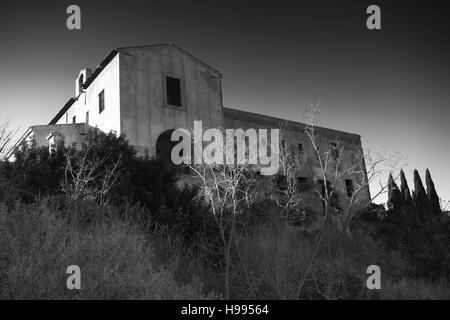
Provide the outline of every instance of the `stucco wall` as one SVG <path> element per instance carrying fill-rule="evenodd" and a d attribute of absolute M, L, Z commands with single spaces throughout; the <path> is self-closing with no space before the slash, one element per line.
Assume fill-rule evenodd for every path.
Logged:
<path fill-rule="evenodd" d="M 116 55 L 112 60 L 87 88 L 84 93 L 80 94 L 77 100 L 70 108 L 67 112 L 67 115 L 63 115 L 56 124 L 66 124 L 66 118 L 69 124 L 72 123 L 73 116 L 76 116 L 76 123 L 86 123 L 86 112 L 89 111 L 89 125 L 100 129 L 105 132 L 115 131 L 119 134 L 121 133 L 120 122 L 120 99 L 119 76 L 119 55 Z M 105 110 L 99 114 L 99 100 L 98 95 L 103 89 L 105 93 Z"/>
<path fill-rule="evenodd" d="M 75 144 L 77 148 L 80 147 L 84 139 L 84 135 L 88 132 L 89 126 L 82 124 L 75 124 L 77 125 L 69 124 L 62 124 L 58 125 L 40 125 L 31 127 L 31 133 L 28 138 L 29 140 L 33 139 L 38 146 L 44 146 L 49 147 L 49 142 L 48 137 L 53 133 L 54 133 L 63 138 L 66 146 L 71 146 Z"/>
<path fill-rule="evenodd" d="M 303 145 L 303 153 L 306 157 L 306 162 L 304 166 L 298 173 L 298 177 L 306 177 L 311 188 L 302 192 L 302 199 L 305 207 L 309 206 L 317 211 L 322 205 L 321 201 L 313 192 L 321 189 L 318 180 L 323 178 L 315 151 L 308 136 L 304 131 L 306 127 L 304 124 L 241 111 L 228 108 L 224 108 L 224 123 L 227 128 L 241 128 L 245 130 L 250 128 L 259 129 L 280 129 L 281 139 L 285 141 L 285 147 L 289 150 L 291 154 L 298 152 L 298 143 Z M 345 172 L 345 168 L 349 168 L 353 166 L 353 158 L 352 154 L 362 154 L 362 148 L 361 141 L 359 135 L 339 131 L 327 128 L 316 127 L 316 131 L 318 135 L 317 142 L 319 149 L 323 152 L 331 151 L 331 142 L 338 142 L 338 148 L 343 150 L 341 165 L 341 172 Z M 365 175 L 351 176 L 346 175 L 340 178 L 335 184 L 335 191 L 338 196 L 340 206 L 346 211 L 349 207 L 350 199 L 347 194 L 345 179 L 363 179 Z M 358 196 L 358 204 L 354 206 L 354 211 L 358 210 L 361 206 L 369 201 L 370 197 L 369 189 L 367 186 Z M 327 173 L 328 180 L 334 182 L 334 168 L 331 164 Z"/>
<path fill-rule="evenodd" d="M 202 120 L 205 128 L 222 126 L 222 99 L 220 74 L 209 68 L 191 56 L 172 46 L 156 46 L 140 48 L 120 49 L 120 69 L 121 127 L 131 144 L 135 146 L 138 152 L 142 154 L 147 149 L 150 155 L 156 155 L 155 145 L 159 135 L 167 130 L 179 128 L 191 129 L 195 120 Z M 166 103 L 165 77 L 170 76 L 181 79 L 182 107 L 171 106 Z"/>

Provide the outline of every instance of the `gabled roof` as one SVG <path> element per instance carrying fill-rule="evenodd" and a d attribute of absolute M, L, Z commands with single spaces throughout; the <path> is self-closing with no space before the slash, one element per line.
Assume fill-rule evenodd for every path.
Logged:
<path fill-rule="evenodd" d="M 84 89 L 88 88 L 90 84 L 94 81 L 101 72 L 112 60 L 115 57 L 118 52 L 115 48 L 109 52 L 109 53 L 96 68 L 92 74 L 87 78 L 82 87 Z"/>
<path fill-rule="evenodd" d="M 149 48 L 161 46 L 169 46 L 184 54 L 189 56 L 197 62 L 207 68 L 216 73 L 221 77 L 222 77 L 222 75 L 218 70 L 214 68 L 210 65 L 201 60 L 183 49 L 179 47 L 174 43 L 165 43 L 167 44 L 163 44 L 143 45 L 139 46 L 121 47 L 115 49 L 116 51 L 120 51 L 130 49 Z"/>
<path fill-rule="evenodd" d="M 83 89 L 87 89 L 90 85 L 97 77 L 103 70 L 114 58 L 119 52 L 129 49 L 149 48 L 153 47 L 164 46 L 169 46 L 175 49 L 184 54 L 189 56 L 202 65 L 216 73 L 217 73 L 218 77 L 222 78 L 222 74 L 216 69 L 202 61 L 186 51 L 182 49 L 173 43 L 168 43 L 166 44 L 158 44 L 137 46 L 123 47 L 116 48 L 110 51 L 109 53 L 96 68 L 90 76 L 86 80 L 82 87 Z M 78 98 L 71 98 L 51 121 L 49 124 L 51 125 L 56 123 L 72 105 Z"/>
<path fill-rule="evenodd" d="M 118 52 L 125 51 L 129 49 L 149 48 L 161 46 L 169 46 L 174 48 L 180 52 L 193 58 L 195 61 L 216 73 L 222 79 L 222 74 L 216 69 L 184 50 L 179 47 L 173 43 L 169 43 L 167 44 L 158 44 L 137 46 L 123 47 L 119 47 L 112 50 L 109 53 L 96 68 L 89 78 L 85 82 L 83 85 L 83 89 L 88 88 L 90 84 L 94 81 L 101 72 L 109 63 L 116 55 Z"/>

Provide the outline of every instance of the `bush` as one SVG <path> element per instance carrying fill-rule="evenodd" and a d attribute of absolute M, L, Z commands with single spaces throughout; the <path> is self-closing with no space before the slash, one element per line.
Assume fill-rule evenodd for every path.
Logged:
<path fill-rule="evenodd" d="M 122 221 L 100 222 L 93 224 L 85 230 L 79 230 L 67 222 L 60 212 L 35 205 L 19 205 L 9 211 L 4 207 L 0 207 L 0 288 L 1 286 L 0 299 L 171 299 L 204 299 L 212 296 L 203 295 L 201 282 L 194 277 L 188 284 L 181 284 L 176 281 L 173 272 L 163 263 L 159 263 L 151 242 L 134 226 Z M 69 291 L 66 287 L 66 268 L 71 265 L 77 265 L 81 268 L 82 290 Z"/>
<path fill-rule="evenodd" d="M 16 162 L 0 162 L 0 201 L 6 201 L 10 204 L 17 200 L 26 203 L 32 203 L 46 197 L 61 196 L 65 195 L 62 184 L 66 177 L 64 172 L 67 160 L 71 159 L 72 166 L 77 170 L 78 160 L 86 158 L 86 163 L 95 162 L 100 164 L 93 174 L 97 178 L 92 180 L 90 184 L 86 185 L 84 194 L 98 194 L 92 191 L 102 184 L 102 178 L 115 163 L 120 160 L 118 169 L 120 173 L 117 183 L 108 193 L 108 203 L 120 209 L 117 213 L 125 212 L 126 208 L 139 204 L 154 214 L 139 218 L 149 220 L 143 223 L 150 223 L 150 219 L 154 219 L 161 224 L 176 228 L 176 232 L 181 233 L 189 240 L 205 230 L 214 230 L 214 224 L 210 216 L 197 199 L 199 190 L 194 186 L 180 187 L 177 182 L 182 172 L 165 159 L 144 157 L 138 157 L 123 135 L 117 136 L 113 133 L 106 134 L 97 130 L 93 130 L 88 133 L 82 152 L 72 147 L 66 148 L 61 142 L 51 154 L 47 148 L 39 147 L 34 143 L 22 145 L 15 153 Z M 69 174 L 65 185 L 75 184 Z"/>
<path fill-rule="evenodd" d="M 237 246 L 240 253 L 235 255 L 234 274 L 238 275 L 233 283 L 233 290 L 234 298 L 253 299 L 296 299 L 299 285 L 314 248 L 316 238 L 314 234 L 309 234 L 292 227 L 286 226 L 277 230 L 270 226 L 261 226 L 245 237 L 241 237 Z M 307 278 L 300 297 L 304 299 L 368 299 L 379 298 L 377 294 L 366 288 L 367 267 L 374 264 L 380 266 L 385 280 L 396 281 L 409 272 L 409 265 L 394 252 L 387 252 L 381 243 L 376 242 L 366 235 L 359 233 L 355 234 L 351 237 L 328 228 L 324 235 L 323 241 L 310 273 Z"/>
<path fill-rule="evenodd" d="M 198 189 L 184 170 L 173 166 L 164 159 L 137 156 L 124 137 L 93 131 L 88 135 L 84 152 L 60 146 L 52 153 L 35 145 L 23 146 L 16 154 L 16 163 L 0 162 L 0 299 L 192 299 L 221 298 L 204 292 L 223 292 L 223 248 L 218 230 L 211 213 L 205 206 Z M 450 270 L 450 218 L 428 213 L 426 207 L 417 202 L 425 194 L 418 178 L 414 207 L 404 175 L 400 189 L 392 182 L 390 211 L 379 205 L 370 205 L 355 221 L 351 236 L 327 226 L 315 260 L 300 294 L 301 299 L 447 299 Z M 297 299 L 299 286 L 315 248 L 320 217 L 310 207 L 281 216 L 279 206 L 268 198 L 256 200 L 246 212 L 245 217 L 235 229 L 236 237 L 231 247 L 231 297 L 249 299 Z M 90 160 L 103 158 L 94 175 L 100 177 L 120 159 L 118 183 L 108 193 L 108 201 L 99 201 L 98 197 L 69 197 L 61 188 L 67 154 L 85 156 Z M 71 265 L 80 265 L 82 274 L 82 291 L 69 291 L 66 287 L 66 268 Z M 382 269 L 382 290 L 374 292 L 366 289 L 367 267 L 374 263 Z M 337 198 L 332 200 L 332 208 L 339 211 Z M 422 220 L 418 219 L 417 208 L 421 210 Z M 432 190 L 431 177 L 428 184 Z M 96 180 L 90 187 L 95 188 Z"/>
<path fill-rule="evenodd" d="M 382 286 L 382 290 L 380 292 L 381 299 L 390 300 L 450 300 L 450 284 L 445 282 L 430 283 L 430 282 L 424 280 L 402 279 L 403 280 L 393 283 L 388 281 Z"/>
<path fill-rule="evenodd" d="M 401 216 L 397 215 L 385 210 L 381 207 L 372 206 L 360 214 L 360 218 L 355 225 L 355 230 L 362 230 L 376 240 L 382 241 L 388 250 L 398 252 L 411 266 L 411 276 L 419 277 L 436 281 L 440 279 L 445 279 L 450 282 L 450 218 L 443 216 L 434 216 L 425 212 L 425 220 L 416 219 L 414 213 L 406 212 Z"/>

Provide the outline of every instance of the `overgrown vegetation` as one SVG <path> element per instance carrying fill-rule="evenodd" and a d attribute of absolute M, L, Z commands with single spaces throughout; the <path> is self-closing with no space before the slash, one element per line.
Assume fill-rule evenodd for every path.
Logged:
<path fill-rule="evenodd" d="M 450 221 L 440 213 L 439 202 L 430 173 L 426 173 L 426 191 L 417 172 L 415 179 L 415 189 L 412 195 L 402 172 L 400 189 L 390 178 L 388 209 L 373 204 L 353 216 L 351 228 L 339 228 L 332 220 L 324 219 L 321 230 L 308 230 L 291 226 L 293 212 L 297 226 L 307 222 L 306 217 L 315 213 L 298 210 L 297 186 L 294 177 L 287 176 L 288 192 L 280 196 L 278 180 L 259 182 L 256 174 L 249 167 L 221 168 L 196 168 L 197 174 L 185 175 L 186 169 L 174 167 L 162 159 L 137 156 L 124 137 L 93 131 L 88 136 L 83 151 L 58 145 L 51 153 L 48 149 L 25 144 L 16 151 L 14 162 L 3 161 L 0 165 L 0 299 L 210 299 L 214 298 L 263 299 L 450 299 Z M 382 271 L 382 290 L 371 291 L 366 288 L 366 270 L 369 265 L 379 265 Z M 82 289 L 71 291 L 66 288 L 66 268 L 70 265 L 79 265 L 82 273 Z M 274 197 L 262 199 L 254 194 L 261 185 L 275 185 Z M 331 188 L 322 199 L 334 208 Z M 289 166 L 282 164 L 288 173 Z"/>

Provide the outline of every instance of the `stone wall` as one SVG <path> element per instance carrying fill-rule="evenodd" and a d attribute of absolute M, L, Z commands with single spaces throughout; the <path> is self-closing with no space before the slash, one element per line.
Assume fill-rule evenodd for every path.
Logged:
<path fill-rule="evenodd" d="M 321 187 L 318 180 L 323 180 L 323 175 L 314 149 L 309 138 L 305 132 L 306 126 L 305 124 L 242 111 L 228 108 L 224 108 L 224 124 L 226 128 L 244 129 L 245 130 L 250 128 L 259 129 L 280 129 L 281 139 L 285 141 L 285 147 L 290 154 L 298 154 L 299 150 L 299 144 L 302 144 L 303 151 L 306 161 L 304 167 L 298 171 L 298 177 L 307 178 L 306 189 L 302 191 L 302 197 L 304 206 L 314 208 L 315 211 L 320 211 L 322 207 L 322 202 L 315 194 L 315 190 L 319 191 Z M 362 155 L 362 147 L 359 135 L 321 127 L 316 127 L 318 148 L 324 153 L 331 150 L 331 143 L 337 143 L 340 150 L 343 148 L 340 172 L 345 172 L 346 168 L 352 167 L 355 155 Z M 334 187 L 341 206 L 345 212 L 349 208 L 350 200 L 347 194 L 347 188 L 345 184 L 345 179 L 366 179 L 366 174 L 361 175 L 342 176 L 336 183 Z M 367 187 L 359 193 L 358 204 L 353 207 L 355 211 L 370 200 L 370 195 L 369 188 Z M 326 175 L 329 181 L 333 181 L 335 166 L 329 165 Z M 280 149 L 282 144 L 280 141 Z"/>
<path fill-rule="evenodd" d="M 221 82 L 221 74 L 174 46 L 168 45 L 166 46 L 141 47 L 125 49 L 119 49 L 120 55 L 120 86 L 121 108 L 120 120 L 122 131 L 141 154 L 146 150 L 153 156 L 156 152 L 155 148 L 158 137 L 165 131 L 180 128 L 192 129 L 194 120 L 202 120 L 205 128 L 222 126 L 223 122 Z M 165 76 L 175 77 L 181 80 L 181 99 L 182 103 L 180 107 L 168 105 L 166 99 Z"/>

